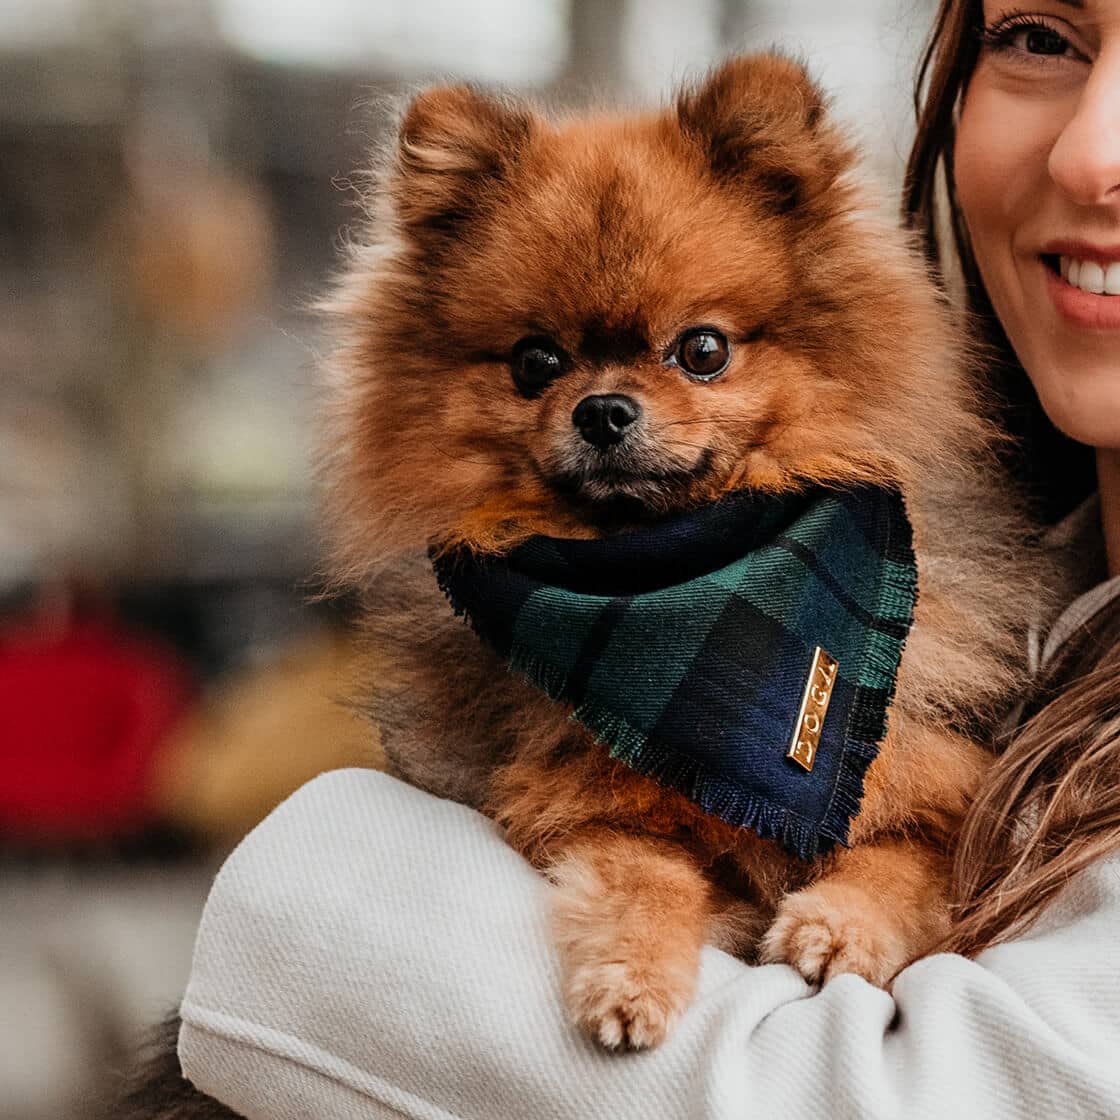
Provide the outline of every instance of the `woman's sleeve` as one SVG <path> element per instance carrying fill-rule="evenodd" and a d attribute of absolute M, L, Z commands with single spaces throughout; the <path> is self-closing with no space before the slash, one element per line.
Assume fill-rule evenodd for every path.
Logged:
<path fill-rule="evenodd" d="M 805 1117 L 1018 1120 L 1120 1117 L 1120 862 L 1103 862 L 1074 881 L 1031 936 L 984 953 L 976 963 L 945 954 L 912 965 L 897 979 L 893 997 L 849 975 L 815 993 L 787 966 L 750 968 L 713 949 L 704 952 L 697 1000 L 663 1048 L 639 1055 L 603 1053 L 569 1026 L 561 1009 L 558 972 L 547 931 L 546 886 L 481 815 L 369 771 L 340 771 L 317 779 L 282 806 L 241 845 L 216 879 L 199 934 L 192 976 L 182 1007 L 181 1060 L 194 1084 L 252 1120 L 352 1120 L 382 1116 L 503 1120 Z"/>

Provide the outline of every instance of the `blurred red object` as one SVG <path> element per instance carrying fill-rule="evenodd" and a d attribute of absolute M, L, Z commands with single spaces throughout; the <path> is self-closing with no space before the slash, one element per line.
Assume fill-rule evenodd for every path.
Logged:
<path fill-rule="evenodd" d="M 174 653 L 154 640 L 126 630 L 109 621 L 84 619 L 66 623 L 62 629 L 25 622 L 0 631 L 0 837 L 25 841 L 101 840 L 133 833 L 152 821 L 154 814 L 150 793 L 153 765 L 162 742 L 190 706 L 194 693 L 192 677 Z"/>

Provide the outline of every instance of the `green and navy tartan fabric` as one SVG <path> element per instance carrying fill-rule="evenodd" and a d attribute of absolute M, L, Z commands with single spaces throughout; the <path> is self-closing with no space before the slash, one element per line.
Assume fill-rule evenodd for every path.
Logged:
<path fill-rule="evenodd" d="M 514 669 L 561 703 L 620 761 L 691 798 L 703 811 L 774 840 L 807 861 L 846 839 L 862 797 L 864 776 L 884 737 L 901 653 L 913 619 L 918 584 L 911 530 L 901 495 L 893 489 L 866 486 L 779 496 L 738 492 L 699 510 L 654 526 L 592 541 L 533 537 L 501 558 L 459 550 L 434 556 L 435 574 L 453 606 Z M 786 757 L 817 645 L 840 663 L 811 773 Z"/>

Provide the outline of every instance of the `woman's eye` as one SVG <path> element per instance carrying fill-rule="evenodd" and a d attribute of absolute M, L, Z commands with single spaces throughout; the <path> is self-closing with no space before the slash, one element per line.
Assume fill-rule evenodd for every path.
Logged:
<path fill-rule="evenodd" d="M 1032 54 L 1049 55 L 1063 55 L 1069 47 L 1068 41 L 1061 35 L 1051 28 L 1040 26 L 1021 31 L 1016 33 L 1013 41 L 1023 49 Z"/>
<path fill-rule="evenodd" d="M 703 380 L 710 380 L 724 371 L 730 360 L 730 346 L 727 339 L 722 333 L 711 328 L 696 328 L 686 332 L 678 339 L 671 359 L 690 376 Z"/>
<path fill-rule="evenodd" d="M 1079 57 L 1079 53 L 1067 36 L 1054 27 L 1038 19 L 1028 16 L 1014 16 L 998 22 L 982 31 L 983 43 L 995 52 L 1018 57 L 1023 60 L 1043 60 L 1069 57 Z"/>
<path fill-rule="evenodd" d="M 565 355 L 559 346 L 550 339 L 542 337 L 531 337 L 520 340 L 514 347 L 512 357 L 512 375 L 516 386 L 521 394 L 528 398 L 536 397 L 554 380 L 565 371 Z"/>

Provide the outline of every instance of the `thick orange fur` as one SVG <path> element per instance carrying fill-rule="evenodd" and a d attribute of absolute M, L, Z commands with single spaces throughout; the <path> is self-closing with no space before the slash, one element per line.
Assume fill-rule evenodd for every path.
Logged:
<path fill-rule="evenodd" d="M 510 842 L 556 879 L 556 926 L 572 1016 L 607 1046 L 657 1044 L 689 1001 L 702 941 L 792 963 L 815 982 L 849 970 L 882 984 L 946 933 L 946 851 L 987 759 L 966 733 L 990 720 L 1019 680 L 1014 652 L 1037 593 L 1024 572 L 1020 520 L 998 484 L 956 328 L 903 235 L 876 217 L 853 174 L 853 152 L 830 123 L 820 93 L 795 63 L 763 55 L 726 64 L 663 111 L 557 121 L 462 87 L 432 88 L 408 105 L 371 202 L 372 219 L 327 307 L 338 325 L 325 464 L 337 580 L 366 588 L 380 671 L 372 706 L 397 772 L 429 788 L 485 806 L 506 826 Z M 554 704 L 514 677 L 449 613 L 422 558 L 426 548 L 463 542 L 496 552 L 534 532 L 580 537 L 607 531 L 592 492 L 572 499 L 552 483 L 572 454 L 572 409 L 586 394 L 618 392 L 640 399 L 663 480 L 633 484 L 627 516 L 657 516 L 708 501 L 732 489 L 789 490 L 817 482 L 876 481 L 902 485 L 914 523 L 921 596 L 885 744 L 870 772 L 850 848 L 808 867 L 615 762 Z M 700 385 L 664 364 L 666 350 L 685 327 L 715 325 L 734 342 L 731 364 L 718 380 Z M 571 356 L 571 368 L 533 401 L 516 392 L 509 369 L 515 342 L 548 334 Z"/>

